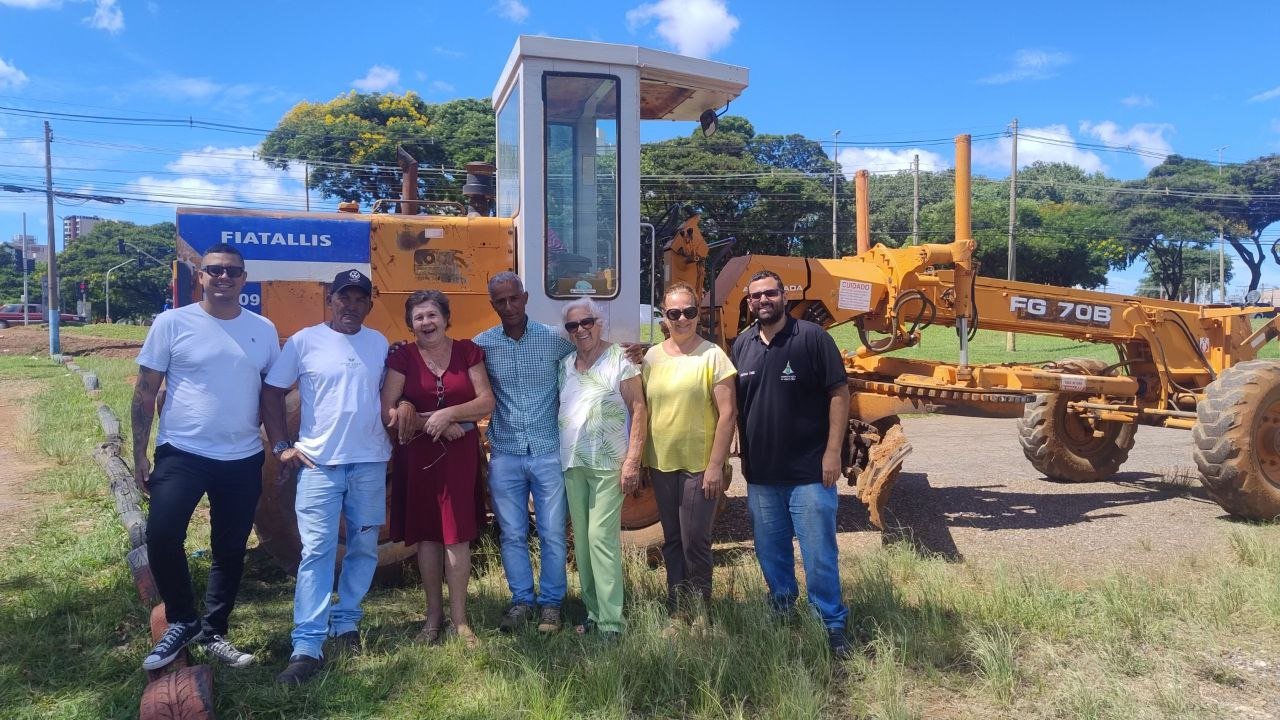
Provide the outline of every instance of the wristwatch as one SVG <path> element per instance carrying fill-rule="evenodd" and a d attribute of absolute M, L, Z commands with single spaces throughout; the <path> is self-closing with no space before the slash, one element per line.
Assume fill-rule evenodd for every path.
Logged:
<path fill-rule="evenodd" d="M 275 443 L 272 447 L 272 454 L 277 457 L 278 457 L 286 450 L 293 446 L 291 443 L 282 440 Z"/>

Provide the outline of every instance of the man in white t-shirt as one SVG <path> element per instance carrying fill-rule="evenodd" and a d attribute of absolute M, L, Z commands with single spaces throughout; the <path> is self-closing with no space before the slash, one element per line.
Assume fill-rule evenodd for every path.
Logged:
<path fill-rule="evenodd" d="M 377 563 L 379 530 L 385 519 L 385 476 L 392 449 L 381 418 L 380 390 L 389 343 L 381 333 L 361 325 L 371 309 L 372 282 L 360 270 L 351 269 L 335 276 L 328 297 L 330 321 L 303 329 L 288 340 L 265 382 L 263 398 L 263 421 L 286 478 L 298 464 L 303 466 L 297 477 L 295 509 L 302 547 L 296 585 L 291 657 L 278 679 L 282 684 L 300 684 L 312 678 L 323 665 L 323 646 L 327 636 L 334 636 L 338 646 L 354 654 L 360 651 L 359 621 L 362 615 L 361 603 L 370 586 Z M 301 418 L 298 441 L 290 443 L 286 436 L 284 400 L 290 386 L 297 382 L 300 399 Z M 345 546 L 336 604 L 331 603 L 340 520 L 345 520 Z"/>
<path fill-rule="evenodd" d="M 150 671 L 164 666 L 197 637 L 209 654 L 236 668 L 253 663 L 253 656 L 238 650 L 226 638 L 228 622 L 239 590 L 246 544 L 258 501 L 264 455 L 259 434 L 259 401 L 261 380 L 280 353 L 275 326 L 265 318 L 240 308 L 239 297 L 247 277 L 242 256 L 234 246 L 218 243 L 204 254 L 198 276 L 203 293 L 201 302 L 162 312 L 155 320 L 138 357 L 139 371 L 132 402 L 131 415 L 135 480 L 151 495 L 146 537 L 150 566 L 170 626 L 142 664 Z M 210 509 L 211 557 L 203 620 L 199 619 L 184 545 L 188 524 L 201 497 L 208 495 Z M 166 389 L 157 435 L 154 470 L 147 454 L 152 423 L 162 382 Z"/>

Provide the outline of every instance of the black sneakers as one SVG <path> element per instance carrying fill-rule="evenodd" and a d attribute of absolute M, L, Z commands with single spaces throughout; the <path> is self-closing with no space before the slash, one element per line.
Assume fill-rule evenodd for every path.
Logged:
<path fill-rule="evenodd" d="M 362 654 L 362 644 L 360 635 L 358 630 L 351 630 L 334 636 L 332 642 L 336 649 L 352 657 Z"/>
<path fill-rule="evenodd" d="M 843 629 L 828 629 L 828 635 L 829 647 L 834 658 L 841 661 L 849 659 L 853 654 L 853 647 L 847 638 Z"/>
<path fill-rule="evenodd" d="M 163 667 L 171 662 L 179 653 L 183 649 L 201 634 L 201 625 L 197 620 L 189 623 L 171 623 L 160 640 L 144 659 L 142 666 L 144 670 L 155 670 Z"/>
<path fill-rule="evenodd" d="M 254 655 L 240 651 L 222 635 L 214 635 L 206 637 L 202 635 L 198 641 L 208 654 L 231 667 L 236 668 L 246 667 L 254 663 L 255 659 Z"/>
<path fill-rule="evenodd" d="M 286 669 L 277 676 L 277 681 L 282 684 L 289 685 L 300 685 L 308 681 L 318 673 L 323 665 L 323 659 L 302 655 L 292 655 Z"/>

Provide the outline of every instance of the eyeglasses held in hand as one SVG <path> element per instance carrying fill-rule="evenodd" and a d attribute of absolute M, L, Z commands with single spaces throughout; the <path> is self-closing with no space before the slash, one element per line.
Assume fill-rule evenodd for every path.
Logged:
<path fill-rule="evenodd" d="M 578 321 L 570 321 L 563 324 L 567 332 L 572 333 L 576 332 L 579 327 L 586 329 L 591 329 L 597 323 L 597 318 L 588 316 Z"/>
<path fill-rule="evenodd" d="M 756 301 L 760 300 L 762 297 L 772 299 L 778 298 L 781 294 L 781 290 L 775 288 L 749 293 L 748 295 L 751 300 Z"/>
<path fill-rule="evenodd" d="M 211 265 L 202 267 L 203 272 L 213 277 L 220 277 L 225 275 L 233 280 L 242 276 L 245 270 L 243 266 L 229 266 Z"/>
<path fill-rule="evenodd" d="M 436 458 L 427 465 L 423 466 L 422 470 L 425 471 L 430 469 L 444 459 L 447 454 L 448 447 L 442 440 L 438 439 L 435 442 L 441 446 L 441 452 Z"/>
<path fill-rule="evenodd" d="M 671 308 L 666 310 L 664 314 L 667 319 L 673 322 L 679 320 L 682 316 L 687 319 L 692 319 L 697 317 L 699 311 L 697 307 L 693 306 L 682 308 Z"/>
<path fill-rule="evenodd" d="M 436 377 L 436 386 L 437 408 L 441 408 L 444 407 L 445 393 L 445 388 L 441 377 Z"/>

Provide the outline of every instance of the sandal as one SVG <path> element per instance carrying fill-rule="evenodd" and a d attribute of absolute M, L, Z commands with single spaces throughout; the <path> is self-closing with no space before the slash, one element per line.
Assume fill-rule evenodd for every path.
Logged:
<path fill-rule="evenodd" d="M 596 631 L 597 625 L 596 621 L 590 618 L 586 618 L 581 624 L 575 626 L 575 632 L 579 635 L 585 635 L 593 633 Z"/>
<path fill-rule="evenodd" d="M 448 633 L 450 637 L 456 638 L 462 642 L 469 649 L 474 649 L 478 647 L 480 643 L 479 639 L 469 625 L 463 625 L 459 626 L 451 626 Z"/>
<path fill-rule="evenodd" d="M 439 624 L 436 625 L 424 624 L 422 629 L 415 638 L 415 643 L 431 646 L 437 646 L 441 644 L 442 628 Z"/>

